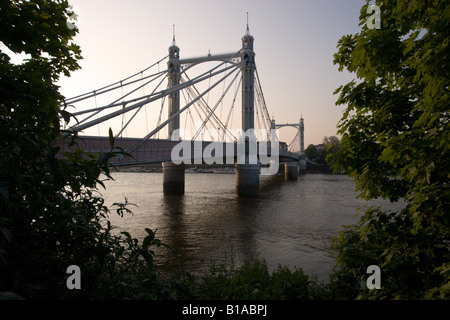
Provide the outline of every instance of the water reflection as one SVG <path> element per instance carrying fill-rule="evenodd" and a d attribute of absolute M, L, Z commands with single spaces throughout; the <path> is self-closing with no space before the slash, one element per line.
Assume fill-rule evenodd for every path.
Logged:
<path fill-rule="evenodd" d="M 164 215 L 168 215 L 170 216 L 175 215 L 177 216 L 185 213 L 185 203 L 184 199 L 185 200 L 184 196 L 174 195 L 163 195 L 161 203 L 161 213 Z"/>
<path fill-rule="evenodd" d="M 182 196 L 165 196 L 162 192 L 162 175 L 157 173 L 116 173 L 114 182 L 108 183 L 105 195 L 107 202 L 114 203 L 125 194 L 130 201 L 140 206 L 134 211 L 134 216 L 111 221 L 138 238 L 143 237 L 145 228 L 158 229 L 157 236 L 163 242 L 174 248 L 188 260 L 186 266 L 190 272 L 202 271 L 212 261 L 222 261 L 226 253 L 234 252 L 238 262 L 257 253 L 267 260 L 269 267 L 274 268 L 279 264 L 302 268 L 309 274 L 317 274 L 319 279 L 325 279 L 333 264 L 328 248 L 331 240 L 342 228 L 342 226 L 357 222 L 356 208 L 365 204 L 361 199 L 357 199 L 353 183 L 347 176 L 306 175 L 300 176 L 298 181 L 284 181 L 284 176 L 260 176 L 260 196 L 256 198 L 240 198 L 235 195 L 235 176 L 231 174 L 186 174 L 186 193 Z M 168 250 L 161 250 L 158 256 L 159 262 L 163 263 L 173 255 Z M 374 205 L 385 205 L 385 202 L 375 202 Z"/>

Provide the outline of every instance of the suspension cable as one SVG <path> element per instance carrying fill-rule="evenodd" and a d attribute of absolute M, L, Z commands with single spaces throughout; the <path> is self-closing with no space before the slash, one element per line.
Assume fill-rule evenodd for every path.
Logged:
<path fill-rule="evenodd" d="M 200 100 L 196 102 L 193 106 L 196 111 L 198 116 L 203 123 L 204 120 L 201 113 L 199 112 L 199 108 L 197 108 L 197 104 L 199 106 L 201 111 L 203 112 L 206 117 L 207 115 L 207 111 L 204 110 L 208 108 L 210 108 L 209 107 L 202 97 Z M 193 100 L 195 97 L 199 96 L 198 90 L 197 90 L 195 86 L 191 86 L 197 91 L 198 94 L 197 95 L 191 87 L 187 87 L 186 89 L 189 99 Z M 210 133 L 208 128 L 208 132 L 210 135 Z M 182 79 L 184 81 L 185 81 L 183 77 Z M 185 75 L 186 77 L 188 76 L 186 75 Z M 186 99 L 185 99 L 186 101 L 188 100 Z"/>
<path fill-rule="evenodd" d="M 116 107 L 121 105 L 125 102 L 117 103 L 117 102 L 140 89 L 154 81 L 167 73 L 167 70 L 165 70 L 152 75 L 150 75 L 156 77 L 139 86 L 122 97 L 120 97 L 111 103 L 106 106 L 75 112 L 74 111 L 73 115 L 79 115 L 96 111 L 101 111 L 105 109 L 110 108 Z M 125 103 L 128 104 L 132 102 L 140 100 L 148 96 L 143 95 L 145 96 L 141 97 L 131 100 L 126 101 Z M 150 76 L 149 76 L 144 78 L 145 79 L 149 78 Z M 120 87 L 116 87 L 115 89 L 119 88 Z"/>
<path fill-rule="evenodd" d="M 147 104 L 140 106 L 132 116 L 130 119 L 121 130 L 116 136 L 117 137 L 122 134 L 123 130 L 125 130 L 128 126 L 129 124 L 134 118 L 137 114 L 142 108 L 147 106 Z M 155 87 L 155 88 L 152 93 L 153 93 L 160 87 L 162 83 L 165 79 L 163 78 L 159 83 L 157 87 Z"/>
<path fill-rule="evenodd" d="M 204 77 L 198 78 L 197 76 L 196 80 L 192 80 L 186 83 L 175 86 L 166 90 L 151 94 L 135 99 L 129 101 L 125 101 L 125 104 L 127 104 L 131 101 L 133 101 L 145 99 L 145 100 L 132 105 L 124 109 L 113 112 L 107 115 L 101 117 L 97 120 L 94 120 L 84 124 L 75 126 L 73 126 L 68 130 L 77 131 L 81 131 L 92 126 L 97 124 L 97 122 L 103 122 L 116 117 L 124 113 L 135 109 L 141 106 L 161 98 L 170 94 L 175 91 L 183 90 L 186 87 L 207 79 L 209 77 Z M 241 66 L 241 64 L 233 65 L 229 67 L 223 69 L 215 72 L 210 76 L 214 76 L 232 68 L 237 68 Z M 123 105 L 121 103 L 117 105 Z"/>
<path fill-rule="evenodd" d="M 236 83 L 235 92 L 231 107 L 226 120 L 225 125 L 227 127 L 229 126 L 230 118 L 231 117 L 233 113 L 234 107 L 236 101 L 237 95 L 239 91 L 239 87 L 241 86 L 242 78 L 242 74 L 241 77 L 238 83 Z M 231 121 L 232 123 L 232 118 Z"/>
<path fill-rule="evenodd" d="M 215 115 L 215 111 L 219 105 L 223 100 L 223 99 L 228 92 L 234 82 L 239 74 L 240 73 L 236 73 L 235 77 L 232 80 L 218 101 L 205 120 L 202 125 L 202 127 L 204 127 L 211 117 L 213 115 Z M 200 129 L 198 130 L 196 134 L 192 140 L 195 140 L 198 135 L 200 131 Z"/>
<path fill-rule="evenodd" d="M 132 78 L 141 73 L 146 71 L 167 58 L 168 56 L 167 54 L 166 56 L 148 67 L 126 78 L 114 83 L 96 90 L 93 91 L 98 93 L 96 94 L 101 94 L 110 91 L 110 90 L 106 91 L 102 92 L 101 91 L 125 81 Z M 93 97 L 93 92 L 88 92 L 83 94 L 82 94 L 65 100 L 66 104 L 70 103 L 74 103 L 88 98 Z M 127 85 L 135 82 L 137 81 L 134 81 L 127 84 Z M 118 87 L 111 89 L 111 90 L 119 88 Z M 89 95 L 91 96 L 85 97 L 83 96 Z M 79 100 L 74 100 L 77 99 Z"/>
<path fill-rule="evenodd" d="M 215 113 L 212 113 L 214 122 L 224 130 L 224 134 L 226 132 L 234 138 L 236 137 L 228 130 L 226 125 L 219 119 Z M 199 106 L 202 107 L 201 109 L 205 115 L 207 117 L 209 113 L 210 115 L 212 111 L 211 109 L 207 103 L 202 97 L 199 101 Z M 194 84 L 193 86 L 188 88 L 188 90 L 195 98 L 195 96 L 199 96 L 200 94 L 198 90 Z M 211 135 L 209 131 L 209 128 L 207 128 L 209 134 Z M 202 121 L 203 121 L 202 117 L 199 115 Z M 186 73 L 186 76 L 189 80 L 189 78 Z M 198 112 L 197 108 L 194 106 L 197 111 Z M 231 71 L 234 72 L 235 70 Z"/>
<path fill-rule="evenodd" d="M 182 113 L 191 106 L 198 100 L 214 88 L 225 79 L 234 72 L 229 72 L 231 73 L 227 74 L 219 80 L 212 86 L 205 91 L 198 97 L 179 110 L 179 111 L 174 114 L 151 132 L 145 136 L 142 140 L 129 150 L 128 149 L 128 153 L 132 152 L 134 150 L 144 143 L 153 136 L 153 135 L 164 127 L 170 122 Z M 238 70 L 243 64 L 244 63 L 241 63 L 231 67 L 234 67 L 234 71 Z M 223 69 L 222 72 L 224 71 Z"/>

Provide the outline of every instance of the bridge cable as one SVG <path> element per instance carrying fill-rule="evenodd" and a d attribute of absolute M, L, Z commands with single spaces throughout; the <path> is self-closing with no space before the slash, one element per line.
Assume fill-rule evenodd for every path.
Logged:
<path fill-rule="evenodd" d="M 261 138 L 260 136 L 262 129 L 260 121 L 259 110 L 259 106 L 258 108 L 259 104 L 257 102 L 256 105 L 256 116 L 258 125 L 257 138 L 259 141 Z"/>
<path fill-rule="evenodd" d="M 73 104 L 78 102 L 84 100 L 91 98 L 96 95 L 100 95 L 120 88 L 123 87 L 133 84 L 142 80 L 142 79 L 137 79 L 125 84 L 119 85 L 110 89 L 99 92 L 99 90 L 94 90 L 90 95 L 83 98 L 75 99 L 77 100 L 71 101 L 65 100 L 65 104 L 69 104 L 69 103 Z M 163 74 L 167 72 L 167 70 L 165 70 L 160 72 L 146 76 L 143 78 L 145 80 L 149 78 Z M 89 113 L 90 112 L 95 111 L 95 109 L 87 109 L 89 110 L 81 111 L 77 112 L 77 114 Z M 150 80 L 147 84 L 153 81 L 154 80 Z M 116 101 L 116 102 L 120 100 L 120 98 Z M 75 98 L 71 98 L 69 99 L 73 99 Z M 135 89 L 133 92 L 136 91 Z"/>
<path fill-rule="evenodd" d="M 97 108 L 97 97 L 98 96 L 94 95 L 95 105 Z M 100 135 L 100 124 L 98 124 L 97 126 L 98 132 L 99 137 Z M 97 118 L 98 120 L 98 116 L 97 114 Z M 95 94 L 95 91 L 94 92 Z"/>
<path fill-rule="evenodd" d="M 80 115 L 85 113 L 94 112 L 94 113 L 83 119 L 84 120 L 79 121 L 77 125 L 81 125 L 82 124 L 94 116 L 99 114 L 102 111 L 106 109 L 115 107 L 123 105 L 125 103 L 117 103 L 118 101 L 122 99 L 123 98 L 119 98 L 114 101 L 106 106 L 101 107 L 83 111 L 73 113 L 72 115 L 75 116 Z M 138 90 L 142 87 L 152 82 L 160 77 L 166 73 L 166 71 L 165 71 L 161 73 L 160 72 L 159 76 L 152 79 L 148 81 L 144 84 L 133 90 L 127 94 L 126 93 L 125 97 L 133 93 Z M 125 104 L 143 99 L 143 97 L 142 97 L 127 101 Z M 98 115 L 97 118 L 98 120 Z"/>
<path fill-rule="evenodd" d="M 264 108 L 260 92 L 257 90 L 256 99 L 256 109 L 258 118 L 259 132 L 261 135 L 261 139 L 266 141 L 270 141 L 270 134 L 269 136 L 270 127 L 268 128 L 266 120 L 264 116 Z M 263 130 L 266 130 L 266 136 L 262 137 Z"/>
<path fill-rule="evenodd" d="M 203 105 L 202 107 L 202 102 L 205 103 L 203 99 L 200 99 L 200 100 L 193 104 L 193 107 L 197 113 L 198 116 L 203 123 L 204 121 L 203 117 L 199 110 L 200 109 L 203 113 L 207 114 L 205 111 Z M 192 89 L 193 88 L 188 87 L 186 91 L 187 91 L 187 93 L 189 100 L 185 97 L 185 101 L 192 101 L 196 96 Z M 193 130 L 195 130 L 196 129 L 195 122 L 193 119 L 192 115 L 191 113 L 191 118 L 193 126 Z M 185 81 L 183 77 L 181 81 Z M 187 111 L 190 112 L 190 109 Z M 199 108 L 196 107 L 198 106 Z"/>
<path fill-rule="evenodd" d="M 205 126 L 206 122 L 208 122 L 212 115 L 215 114 L 215 111 L 219 105 L 223 100 L 223 99 L 228 92 L 230 88 L 236 79 L 239 74 L 240 73 L 236 73 L 235 77 L 232 80 L 225 91 L 219 99 L 219 100 L 211 111 L 207 118 L 202 125 L 203 126 Z M 195 135 L 193 140 L 195 140 L 196 136 Z M 197 134 L 198 136 L 198 131 Z"/>
<path fill-rule="evenodd" d="M 219 118 L 222 118 L 223 102 L 223 99 L 222 101 L 220 111 Z M 225 90 L 226 80 L 225 82 L 224 80 L 223 87 L 223 93 Z"/>
<path fill-rule="evenodd" d="M 195 104 L 194 103 L 194 108 L 197 112 L 198 116 L 199 116 L 201 121 L 204 122 L 203 118 L 198 110 L 197 105 L 198 105 L 200 109 L 204 114 L 207 118 L 209 112 L 211 109 L 206 101 L 202 98 Z M 188 94 L 191 99 L 199 96 L 201 94 L 198 90 L 195 85 L 191 87 L 188 87 L 187 92 L 188 90 Z M 216 115 L 213 119 L 215 121 L 216 125 L 223 126 L 223 125 L 217 117 Z M 207 129 L 209 134 L 211 135 L 211 134 L 208 127 Z M 195 127 L 195 122 L 194 125 L 194 130 L 198 128 Z M 187 74 L 185 75 L 188 79 L 189 78 Z"/>
<path fill-rule="evenodd" d="M 213 119 L 217 125 L 223 129 L 224 133 L 228 133 L 228 135 L 235 139 L 237 138 L 228 130 L 228 126 L 221 121 L 219 117 L 213 113 Z M 203 108 L 202 110 L 206 116 L 207 114 L 211 112 L 211 109 L 204 99 L 200 99 L 199 105 Z M 194 97 L 196 94 L 197 96 L 200 94 L 196 86 L 192 86 L 193 88 L 194 89 L 188 88 L 190 89 L 192 93 L 195 89 Z M 225 71 L 225 75 L 226 73 L 228 71 Z M 188 77 L 186 73 L 186 77 Z M 225 68 L 228 69 L 228 68 L 229 67 Z M 234 71 L 235 70 L 231 71 L 234 72 Z"/>
<path fill-rule="evenodd" d="M 162 116 L 163 111 L 166 98 L 166 96 L 164 96 L 161 100 L 161 106 L 159 115 L 157 123 L 157 126 L 159 126 L 161 122 Z M 169 87 L 169 84 L 167 84 L 166 89 L 166 91 Z M 157 136 L 159 139 L 159 133 L 158 131 L 158 136 Z"/>
<path fill-rule="evenodd" d="M 143 105 L 140 107 L 139 107 L 126 124 L 116 136 L 117 137 L 122 134 L 123 130 L 125 130 L 137 114 L 142 108 L 143 106 L 144 108 L 148 105 Z M 163 78 L 159 83 L 157 87 L 156 86 L 152 93 L 154 93 L 160 86 L 165 79 Z"/>
<path fill-rule="evenodd" d="M 196 111 L 198 116 L 202 122 L 206 121 L 204 120 L 202 115 L 199 111 L 199 109 L 203 112 L 206 117 L 207 115 L 207 111 L 205 111 L 205 110 L 210 107 L 206 104 L 208 103 L 203 100 L 205 99 L 200 99 L 200 100 L 196 102 L 193 106 Z M 196 97 L 198 96 L 193 90 L 191 87 L 188 87 L 187 90 L 188 97 L 192 100 L 191 101 Z M 198 93 L 198 91 L 195 86 L 191 86 L 197 91 Z M 194 130 L 196 129 L 195 124 L 195 120 L 194 123 Z M 208 133 L 210 133 L 209 131 L 208 129 Z M 188 100 L 186 99 L 185 99 L 186 101 Z M 196 107 L 198 106 L 199 108 Z"/>
<path fill-rule="evenodd" d="M 239 92 L 239 87 L 241 86 L 242 80 L 242 73 L 241 76 L 240 81 L 235 83 L 235 92 L 230 110 L 228 114 L 227 119 L 225 123 L 225 126 L 227 129 L 230 123 L 230 116 L 231 118 L 231 122 L 232 124 L 234 112 L 234 108 L 238 92 Z"/>
<path fill-rule="evenodd" d="M 147 133 L 149 130 L 148 123 L 147 106 L 147 104 L 144 108 L 145 113 L 146 129 Z M 143 72 L 141 72 L 141 84 L 143 84 Z M 142 86 L 144 96 L 145 94 L 146 96 L 145 88 L 146 87 Z M 158 65 L 158 72 L 159 70 L 159 63 Z"/>
<path fill-rule="evenodd" d="M 190 95 L 190 87 L 189 87 L 185 89 L 188 92 L 182 91 L 182 92 L 184 99 L 184 100 L 186 104 L 190 101 L 193 100 Z M 192 123 L 192 127 L 195 127 L 195 122 L 192 116 L 191 109 L 187 109 L 189 110 L 187 111 L 191 118 Z M 196 104 L 193 105 L 193 106 L 201 120 L 203 121 L 201 114 L 199 112 Z M 188 117 L 186 114 L 185 128 L 187 128 L 187 123 Z M 180 78 L 182 82 L 185 82 L 185 79 L 182 77 Z"/>
<path fill-rule="evenodd" d="M 257 90 L 259 90 L 263 104 L 263 110 L 265 111 L 265 115 L 268 123 L 269 129 L 271 126 L 270 114 L 269 114 L 262 89 L 261 82 L 259 76 L 258 70 L 256 69 Z"/>
<path fill-rule="evenodd" d="M 94 96 L 96 91 L 99 95 L 108 91 L 102 92 L 98 92 L 118 84 L 134 77 L 142 72 L 146 71 L 167 58 L 170 55 L 166 55 L 165 57 L 159 60 L 155 63 L 137 73 L 130 76 L 126 78 L 114 83 L 104 87 L 97 89 L 92 92 L 88 92 L 71 98 L 65 100 L 66 103 L 74 103 Z M 82 97 L 87 95 L 92 94 L 93 92 L 94 94 L 87 97 L 81 98 Z M 75 99 L 79 99 L 80 100 L 73 101 L 71 101 Z M 133 83 L 135 82 L 131 82 L 129 84 Z"/>
<path fill-rule="evenodd" d="M 148 95 L 135 99 L 130 100 L 124 102 L 128 103 L 133 102 L 140 100 L 145 99 L 121 110 L 116 111 L 109 114 L 101 117 L 97 120 L 91 121 L 82 125 L 74 126 L 70 128 L 73 131 L 81 131 L 92 126 L 97 124 L 97 123 L 106 121 L 124 113 L 132 110 L 168 95 L 175 91 L 181 90 L 188 86 L 193 85 L 210 77 L 203 74 L 186 83 L 178 85 L 169 89 Z M 210 76 L 214 76 L 232 68 L 238 68 L 242 65 L 242 61 L 241 63 L 227 67 L 223 69 L 210 74 Z M 218 66 L 213 69 L 213 70 L 218 68 Z"/>
<path fill-rule="evenodd" d="M 228 77 L 228 76 L 233 73 L 231 72 L 223 77 L 212 86 L 209 88 L 193 101 L 192 101 L 178 111 L 151 132 L 145 136 L 142 140 L 129 150 L 128 151 L 129 154 L 131 152 L 152 137 L 153 135 L 164 127 L 171 121 L 176 117 L 178 116 L 191 106 L 198 100 L 215 87 L 222 81 Z M 243 63 L 241 63 L 234 66 L 235 70 L 239 70 Z M 224 71 L 223 69 L 222 72 Z"/>
<path fill-rule="evenodd" d="M 168 71 L 163 71 L 143 78 L 146 79 L 154 76 L 156 77 L 148 81 L 144 84 L 138 87 L 127 94 L 123 97 L 121 97 L 117 99 L 113 102 L 107 105 L 102 107 L 84 110 L 73 113 L 73 115 L 80 115 L 85 113 L 89 113 L 95 111 L 101 111 L 108 108 L 111 108 L 119 106 L 123 104 L 123 102 L 119 103 L 117 103 L 118 101 L 127 96 L 133 93 L 138 90 L 142 87 L 146 85 L 147 85 L 166 73 Z M 133 102 L 141 99 L 146 97 L 147 96 L 142 96 L 144 97 L 136 98 L 133 100 L 128 100 L 127 103 Z M 113 89 L 117 89 L 120 87 L 117 87 Z M 136 82 L 138 81 L 132 81 L 134 82 L 132 83 Z M 96 94 L 99 95 L 101 94 Z"/>
<path fill-rule="evenodd" d="M 298 140 L 299 136 L 299 132 L 297 129 L 297 132 L 295 136 L 288 146 L 289 147 L 290 147 Z"/>
<path fill-rule="evenodd" d="M 120 132 L 120 136 L 122 137 L 122 133 L 124 130 L 124 118 L 126 122 L 126 113 L 123 113 L 122 116 L 121 128 Z M 122 82 L 121 83 L 121 87 L 122 103 L 124 99 L 124 98 Z M 123 108 L 125 108 L 125 106 L 127 105 L 123 104 Z M 127 137 L 127 132 L 126 135 Z"/>

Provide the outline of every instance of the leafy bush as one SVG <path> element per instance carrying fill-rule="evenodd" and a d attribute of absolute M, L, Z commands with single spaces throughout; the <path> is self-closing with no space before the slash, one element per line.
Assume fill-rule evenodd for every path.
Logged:
<path fill-rule="evenodd" d="M 68 75 L 79 68 L 77 60 L 82 58 L 80 48 L 71 41 L 77 30 L 66 26 L 71 12 L 67 1 L 2 1 L 0 13 L 0 41 L 13 52 L 30 55 L 25 61 L 15 64 L 8 55 L 0 50 L 0 150 L 0 292 L 9 291 L 28 299 L 114 297 L 117 288 L 112 288 L 111 284 L 127 289 L 133 281 L 131 275 L 135 275 L 154 282 L 151 246 L 159 245 L 151 231 L 141 246 L 127 235 L 112 235 L 113 228 L 107 219 L 110 212 L 98 190 L 103 184 L 100 177 L 102 172 L 110 178 L 108 160 L 124 151 L 114 147 L 114 140 L 110 131 L 111 150 L 102 154 L 90 154 L 77 150 L 61 155 L 56 142 L 65 134 L 76 144 L 79 140 L 76 134 L 61 131 L 60 120 L 64 118 L 67 122 L 72 119 L 55 84 L 61 74 Z M 65 283 L 67 266 L 78 265 L 82 271 L 83 290 L 68 290 Z M 127 211 L 126 204 L 116 204 L 119 215 Z M 142 268 L 142 262 L 136 256 L 143 258 L 148 268 Z M 121 296 L 130 296 L 125 292 Z"/>
<path fill-rule="evenodd" d="M 300 300 L 323 299 L 329 297 L 329 289 L 325 284 L 312 280 L 300 268 L 293 271 L 284 266 L 278 266 L 271 274 L 265 260 L 255 256 L 245 260 L 241 266 L 237 266 L 232 254 L 224 263 L 218 264 L 211 264 L 205 274 L 195 277 L 190 275 L 184 285 L 188 294 L 185 298 L 196 299 L 231 300 Z"/>
<path fill-rule="evenodd" d="M 382 23 L 380 29 L 369 29 L 364 25 L 369 17 L 367 10 L 371 4 L 368 0 L 361 10 L 360 23 L 362 27 L 360 33 L 345 36 L 340 39 L 334 61 L 340 68 L 354 73 L 357 78 L 335 90 L 339 96 L 336 104 L 347 106 L 338 127 L 342 137 L 339 151 L 333 155 L 334 170 L 342 169 L 354 178 L 361 197 L 367 200 L 381 197 L 393 201 L 404 199 L 408 206 L 400 212 L 385 212 L 372 208 L 367 210 L 360 223 L 343 232 L 333 245 L 337 255 L 336 280 L 349 278 L 350 296 L 379 298 L 450 298 L 448 264 L 450 260 L 450 174 L 450 160 L 449 148 L 450 126 L 448 94 L 449 80 L 448 66 L 449 20 L 450 5 L 448 1 L 376 1 L 379 8 Z M 358 286 L 360 275 L 366 274 L 362 269 L 374 263 L 381 268 L 383 277 L 382 289 L 366 292 Z"/>
<path fill-rule="evenodd" d="M 214 267 L 200 279 L 189 274 L 180 273 L 170 278 L 161 276 L 154 263 L 154 247 L 165 246 L 155 236 L 156 232 L 146 228 L 147 235 L 141 243 L 126 232 L 117 234 L 108 219 L 113 208 L 121 216 L 130 212 L 128 202 L 114 204 L 112 208 L 107 208 L 99 191 L 103 185 L 101 173 L 112 180 L 108 159 L 124 152 L 114 147 L 114 136 L 110 130 L 110 151 L 99 154 L 90 154 L 77 149 L 61 154 L 58 142 L 64 135 L 71 145 L 81 142 L 76 133 L 62 131 L 59 123 L 63 119 L 67 122 L 73 120 L 55 83 L 62 74 L 68 75 L 79 68 L 77 60 L 82 58 L 80 48 L 71 41 L 77 32 L 77 28 L 67 28 L 67 22 L 71 12 L 67 0 L 2 1 L 0 13 L 0 41 L 14 53 L 29 54 L 29 59 L 14 65 L 8 55 L 0 51 L 0 161 L 0 294 L 5 297 L 22 297 L 28 299 L 157 299 L 196 298 L 264 299 L 273 298 L 309 298 L 310 281 L 301 271 L 292 272 L 281 267 L 270 276 L 265 261 L 255 259 L 248 261 L 239 269 L 233 265 Z M 69 265 L 79 265 L 81 272 L 81 290 L 69 290 L 66 285 L 66 270 Z M 9 291 L 15 294 L 1 294 Z"/>

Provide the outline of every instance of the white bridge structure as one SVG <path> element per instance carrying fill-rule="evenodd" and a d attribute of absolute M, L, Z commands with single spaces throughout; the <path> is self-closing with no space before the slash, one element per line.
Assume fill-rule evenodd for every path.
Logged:
<path fill-rule="evenodd" d="M 255 62 L 254 41 L 248 26 L 242 40 L 242 47 L 236 52 L 182 59 L 174 36 L 168 55 L 142 70 L 124 79 L 99 89 L 65 100 L 60 109 L 70 111 L 68 106 L 73 106 L 77 111 L 70 113 L 77 118 L 77 123 L 72 125 L 65 123 L 64 128 L 69 133 L 58 142 L 62 154 L 79 148 L 91 153 L 100 153 L 110 151 L 109 138 L 102 130 L 111 128 L 115 135 L 115 144 L 132 156 L 119 156 L 110 161 L 113 166 L 161 162 L 163 167 L 163 188 L 165 194 L 184 194 L 184 177 L 186 164 L 208 163 L 211 157 L 217 163 L 236 164 L 236 193 L 241 196 L 257 197 L 259 190 L 259 174 L 276 163 L 276 173 L 280 163 L 284 163 L 286 180 L 296 180 L 301 168 L 300 161 L 304 154 L 303 131 L 303 117 L 298 124 L 277 124 L 270 119 Z M 290 146 L 299 141 L 299 153 L 293 152 L 279 143 L 276 130 L 287 125 L 300 129 Z M 82 139 L 74 146 L 69 144 L 70 136 L 74 132 Z M 235 105 L 241 102 L 240 115 L 235 115 Z M 174 161 L 174 149 L 184 162 Z M 160 70 L 160 64 L 167 60 L 167 68 Z M 148 115 L 148 108 L 154 108 L 153 117 Z M 180 146 L 184 146 L 182 154 L 178 153 Z M 144 133 L 138 138 L 137 129 Z M 134 137 L 126 137 L 130 131 Z M 185 152 L 190 148 L 197 152 Z M 84 134 L 89 130 L 92 134 Z"/>

